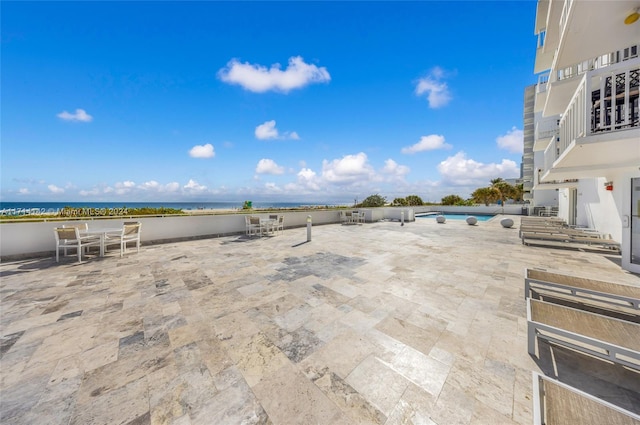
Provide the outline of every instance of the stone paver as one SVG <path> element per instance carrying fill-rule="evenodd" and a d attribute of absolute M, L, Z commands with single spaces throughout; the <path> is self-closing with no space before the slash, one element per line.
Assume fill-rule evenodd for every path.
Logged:
<path fill-rule="evenodd" d="M 70 256 L 57 265 L 52 257 L 1 263 L 0 423 L 18 424 L 344 424 L 532 424 L 531 371 L 542 371 L 640 414 L 640 381 L 635 373 L 566 350 L 541 344 L 541 360 L 527 355 L 526 306 L 523 294 L 523 268 L 528 267 L 577 274 L 640 286 L 640 277 L 621 271 L 617 256 L 522 246 L 516 229 L 503 229 L 497 219 L 474 226 L 451 220 L 444 225 L 420 218 L 412 223 L 383 222 L 354 226 L 329 225 L 313 227 L 313 241 L 306 243 L 306 228 L 285 230 L 284 235 L 267 238 L 229 237 L 143 246 L 140 253 L 91 258 L 79 264 Z"/>

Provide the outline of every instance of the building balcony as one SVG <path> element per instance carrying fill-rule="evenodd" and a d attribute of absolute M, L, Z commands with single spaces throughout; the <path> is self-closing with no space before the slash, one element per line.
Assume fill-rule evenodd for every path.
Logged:
<path fill-rule="evenodd" d="M 569 179 L 606 176 L 610 169 L 636 167 L 640 162 L 640 109 L 638 104 L 640 65 L 640 59 L 636 58 L 616 65 L 585 73 L 581 79 L 573 96 L 560 121 L 558 141 L 548 144 L 544 154 L 544 171 L 541 176 L 541 182 Z"/>

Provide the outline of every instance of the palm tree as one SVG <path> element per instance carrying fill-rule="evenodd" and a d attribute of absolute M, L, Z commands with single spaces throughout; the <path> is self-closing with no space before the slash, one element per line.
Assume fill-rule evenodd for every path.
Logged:
<path fill-rule="evenodd" d="M 505 181 L 501 178 L 498 178 L 491 180 L 491 187 L 494 188 L 498 191 L 499 195 L 498 199 L 501 201 L 502 209 L 502 213 L 504 213 L 504 205 L 507 199 L 512 199 L 517 196 L 516 193 L 516 189 L 511 185 Z"/>
<path fill-rule="evenodd" d="M 474 191 L 471 195 L 474 201 L 478 203 L 484 203 L 486 207 L 491 203 L 496 201 L 496 200 L 500 199 L 501 193 L 497 188 L 493 187 L 485 187 L 483 188 L 479 188 Z"/>

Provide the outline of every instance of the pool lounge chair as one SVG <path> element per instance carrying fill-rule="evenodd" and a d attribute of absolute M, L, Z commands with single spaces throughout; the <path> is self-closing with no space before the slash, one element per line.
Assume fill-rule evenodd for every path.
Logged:
<path fill-rule="evenodd" d="M 640 416 L 634 413 L 619 407 L 551 378 L 533 372 L 533 407 L 534 425 L 580 424 L 585 425 L 599 425 L 603 424 L 616 425 L 640 425 Z"/>
<path fill-rule="evenodd" d="M 554 229 L 550 229 L 546 231 L 526 232 L 521 232 L 522 245 L 546 246 L 551 247 L 568 248 L 586 251 L 591 251 L 615 253 L 620 253 L 620 243 L 612 239 L 607 239 L 598 237 L 586 236 L 577 236 L 561 230 Z"/>
<path fill-rule="evenodd" d="M 640 321 L 640 287 L 609 282 L 587 278 L 526 268 L 524 273 L 525 289 L 525 299 L 530 297 L 546 299 L 550 297 L 597 308 L 602 310 L 631 316 L 636 322 Z"/>
<path fill-rule="evenodd" d="M 547 302 L 527 298 L 528 349 L 529 355 L 536 356 L 536 347 L 538 340 L 543 340 L 635 369 L 640 371 L 640 324 Z"/>

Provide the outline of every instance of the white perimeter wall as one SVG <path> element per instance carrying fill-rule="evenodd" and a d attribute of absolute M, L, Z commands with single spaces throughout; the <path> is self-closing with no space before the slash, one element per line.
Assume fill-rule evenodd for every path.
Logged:
<path fill-rule="evenodd" d="M 91 228 L 106 228 L 121 227 L 124 221 L 138 221 L 142 222 L 141 239 L 143 244 L 184 239 L 227 236 L 235 234 L 239 235 L 245 232 L 245 214 L 218 214 L 214 215 L 169 216 L 161 217 L 138 217 L 114 219 L 103 218 L 76 220 L 54 220 L 42 222 L 12 222 L 0 224 L 0 257 L 39 255 L 55 252 L 55 240 L 53 229 L 69 223 L 88 222 Z M 320 225 L 340 223 L 340 210 L 320 211 L 313 210 L 279 213 L 284 216 L 285 229 L 307 227 L 307 216 L 312 216 L 312 225 Z M 410 208 L 373 208 L 364 210 L 366 223 L 386 219 L 399 220 L 401 211 L 404 211 L 405 221 L 414 221 L 414 210 Z M 300 230 L 302 239 L 306 239 L 306 230 Z M 252 214 L 267 218 L 269 213 Z"/>
<path fill-rule="evenodd" d="M 243 234 L 245 230 L 245 214 L 235 214 L 223 215 L 212 215 L 173 216 L 157 217 L 137 217 L 122 219 L 60 220 L 41 222 L 16 222 L 0 224 L 0 257 L 23 255 L 55 251 L 55 240 L 53 229 L 66 224 L 82 222 L 88 222 L 91 228 L 98 228 L 121 227 L 124 221 L 138 221 L 142 222 L 141 235 L 142 244 L 146 243 L 204 237 L 216 237 L 237 234 Z M 302 212 L 286 212 L 284 222 L 285 228 L 306 226 L 307 215 L 312 215 L 312 223 L 317 225 L 339 222 L 339 211 L 306 211 Z M 269 214 L 254 214 L 266 218 Z M 306 232 L 302 237 L 306 238 Z"/>

